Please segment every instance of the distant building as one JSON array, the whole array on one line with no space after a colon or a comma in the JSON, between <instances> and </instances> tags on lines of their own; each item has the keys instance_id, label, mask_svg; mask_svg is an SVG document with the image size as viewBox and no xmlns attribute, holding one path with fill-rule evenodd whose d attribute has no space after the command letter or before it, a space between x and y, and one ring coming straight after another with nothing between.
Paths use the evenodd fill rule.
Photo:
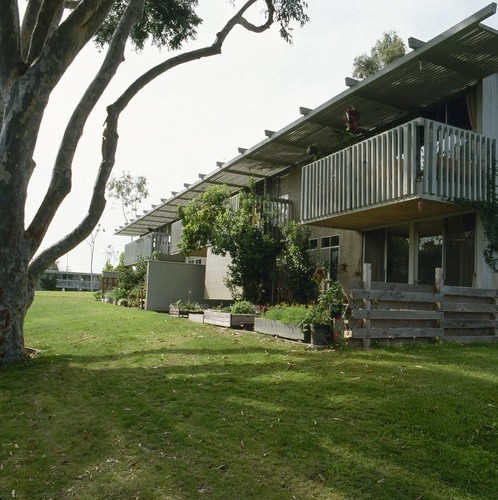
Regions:
<instances>
[{"instance_id":1,"label":"distant building","mask_svg":"<svg viewBox=\"0 0 498 500\"><path fill-rule=\"evenodd\" d=\"M48 270L41 277L38 289L45 290L74 291L95 291L101 289L101 278L99 274L93 274L93 281L90 273L68 271Z\"/></svg>"}]
</instances>

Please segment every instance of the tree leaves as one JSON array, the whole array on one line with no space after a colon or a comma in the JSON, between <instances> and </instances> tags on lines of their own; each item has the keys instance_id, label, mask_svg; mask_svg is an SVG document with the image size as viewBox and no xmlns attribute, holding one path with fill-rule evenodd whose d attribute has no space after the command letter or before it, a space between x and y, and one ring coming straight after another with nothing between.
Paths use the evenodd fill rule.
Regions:
<instances>
[{"instance_id":1,"label":"tree leaves","mask_svg":"<svg viewBox=\"0 0 498 500\"><path fill-rule=\"evenodd\" d=\"M197 26L201 25L202 19L194 12L199 0L146 0L142 20L134 27L130 39L137 50L142 50L149 39L154 46L165 47L172 50L180 48L184 41L195 38ZM96 44L101 47L109 43L127 4L127 0L117 0L114 5L108 18L102 25L95 37Z\"/></svg>"},{"instance_id":2,"label":"tree leaves","mask_svg":"<svg viewBox=\"0 0 498 500\"><path fill-rule=\"evenodd\" d=\"M353 76L356 78L364 78L373 74L404 55L406 51L405 45L403 41L395 31L384 32L382 38L378 40L371 50L370 55L365 53L355 58L353 64Z\"/></svg>"}]
</instances>

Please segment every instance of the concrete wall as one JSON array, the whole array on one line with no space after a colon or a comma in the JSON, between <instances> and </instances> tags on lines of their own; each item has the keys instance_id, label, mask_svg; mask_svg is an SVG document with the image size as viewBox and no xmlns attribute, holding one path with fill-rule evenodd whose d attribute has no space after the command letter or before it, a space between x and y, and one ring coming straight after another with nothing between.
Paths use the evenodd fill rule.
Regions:
<instances>
[{"instance_id":1,"label":"concrete wall","mask_svg":"<svg viewBox=\"0 0 498 500\"><path fill-rule=\"evenodd\" d=\"M204 279L206 266L178 262L158 261L149 261L147 275L146 306L146 310L158 311L161 312L168 311L170 304L179 300L203 302L204 288Z\"/></svg>"}]
</instances>

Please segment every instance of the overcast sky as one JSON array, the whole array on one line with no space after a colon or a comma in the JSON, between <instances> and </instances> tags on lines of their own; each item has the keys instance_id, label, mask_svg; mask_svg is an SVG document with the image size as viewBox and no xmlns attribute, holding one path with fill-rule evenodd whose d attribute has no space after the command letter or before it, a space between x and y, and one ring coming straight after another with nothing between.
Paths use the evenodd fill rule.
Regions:
<instances>
[{"instance_id":1,"label":"overcast sky","mask_svg":"<svg viewBox=\"0 0 498 500\"><path fill-rule=\"evenodd\" d=\"M238 147L248 148L264 139L264 129L278 130L300 117L299 106L314 108L346 89L344 79L351 74L353 57L369 50L385 31L396 30L405 42L411 36L426 41L458 23L489 4L487 0L453 0L449 3L430 0L359 0L352 2L333 0L309 0L310 24L293 32L294 45L290 46L279 37L277 27L259 36L239 29L228 38L221 55L179 67L165 74L143 90L122 114L119 131L120 137L114 173L117 177L124 171L148 177L150 194L139 213L183 188L183 184L198 181L198 174L216 170L216 161L227 161L236 156ZM139 54L129 51L114 81L97 106L88 123L74 162L72 191L63 204L47 235L43 247L58 240L74 228L87 211L89 198L100 159L101 136L106 107L141 73L169 56L169 52L148 48ZM75 105L95 73L103 57L92 45L80 54L51 97L35 154L37 166L31 182L26 216L28 225L42 199L50 178L51 169L63 130ZM103 269L105 248L110 244L120 252L130 238L113 235L115 229L125 223L118 203L110 199L100 224L103 230L97 235L93 268L96 273ZM189 49L212 43L216 33L234 11L227 0L199 0L199 14L204 20L197 39L184 47ZM90 246L83 243L59 261L61 268L76 271L90 271ZM483 23L498 30L498 14Z\"/></svg>"}]
</instances>

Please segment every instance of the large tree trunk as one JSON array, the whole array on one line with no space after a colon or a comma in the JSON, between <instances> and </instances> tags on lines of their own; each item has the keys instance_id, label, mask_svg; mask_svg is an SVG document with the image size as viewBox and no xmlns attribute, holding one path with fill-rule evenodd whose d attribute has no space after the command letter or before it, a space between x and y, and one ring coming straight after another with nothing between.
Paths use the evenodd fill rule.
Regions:
<instances>
[{"instance_id":1,"label":"large tree trunk","mask_svg":"<svg viewBox=\"0 0 498 500\"><path fill-rule=\"evenodd\" d=\"M14 135L10 126L4 122L0 142L0 172L4 175L0 182L0 289L0 362L20 360L24 353L23 325L26 312L32 300L28 291L28 265L31 257L24 228L24 207L28 182L31 170L29 157L32 146L24 147L19 147L15 140L8 140L9 136Z\"/></svg>"},{"instance_id":2,"label":"large tree trunk","mask_svg":"<svg viewBox=\"0 0 498 500\"><path fill-rule=\"evenodd\" d=\"M12 85L9 93L4 94L3 102L5 113L0 134L0 363L22 359L24 352L23 327L26 312L31 302L28 292L28 268L30 257L29 242L24 229L25 204L28 184L33 168L32 153L42 114L39 107L33 106L28 110L22 105L24 96L18 85Z\"/></svg>"},{"instance_id":3,"label":"large tree trunk","mask_svg":"<svg viewBox=\"0 0 498 500\"><path fill-rule=\"evenodd\" d=\"M24 355L24 334L23 329L26 312L31 302L28 291L26 269L17 263L18 257L12 252L11 256L6 260L2 259L0 263L0 271L6 278L4 285L0 290L0 364L13 361L18 361L22 359Z\"/></svg>"}]
</instances>

